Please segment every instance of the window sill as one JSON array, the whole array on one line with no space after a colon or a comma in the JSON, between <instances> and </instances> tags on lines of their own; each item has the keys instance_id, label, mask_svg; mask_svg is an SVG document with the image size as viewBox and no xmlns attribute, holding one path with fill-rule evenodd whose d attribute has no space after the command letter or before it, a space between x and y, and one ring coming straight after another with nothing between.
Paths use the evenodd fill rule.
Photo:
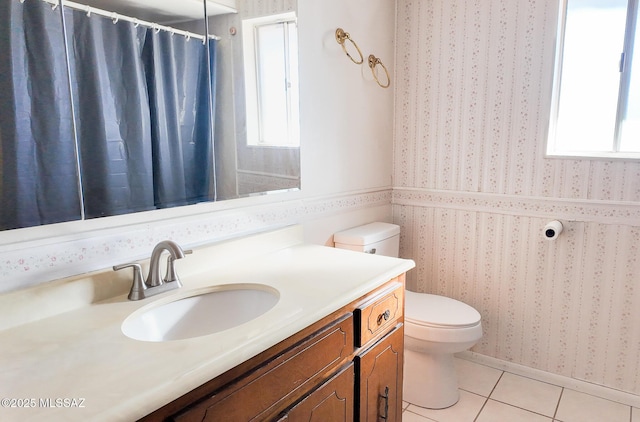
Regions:
<instances>
[{"instance_id":1,"label":"window sill","mask_svg":"<svg viewBox=\"0 0 640 422\"><path fill-rule=\"evenodd\" d=\"M548 152L545 154L545 158L554 159L575 159L604 160L640 161L640 152L587 152L579 151L581 152L567 151L557 151L555 152Z\"/></svg>"}]
</instances>

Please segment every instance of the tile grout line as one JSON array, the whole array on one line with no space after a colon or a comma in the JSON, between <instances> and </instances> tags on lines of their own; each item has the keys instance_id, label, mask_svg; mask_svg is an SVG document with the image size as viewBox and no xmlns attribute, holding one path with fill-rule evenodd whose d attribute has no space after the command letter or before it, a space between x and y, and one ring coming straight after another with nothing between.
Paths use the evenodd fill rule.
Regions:
<instances>
[{"instance_id":1,"label":"tile grout line","mask_svg":"<svg viewBox=\"0 0 640 422\"><path fill-rule=\"evenodd\" d=\"M488 402L489 398L487 397L485 397L485 400L482 406L473 420L473 422L476 422L482 412L482 411L485 407Z\"/></svg>"},{"instance_id":2,"label":"tile grout line","mask_svg":"<svg viewBox=\"0 0 640 422\"><path fill-rule=\"evenodd\" d=\"M555 413L554 411L554 416L550 416L527 408L504 401L492 398L495 402L504 404L504 405L525 411L526 412L541 416L548 419L555 419ZM557 413L557 409L558 405L556 405L556 411Z\"/></svg>"},{"instance_id":3,"label":"tile grout line","mask_svg":"<svg viewBox=\"0 0 640 422\"><path fill-rule=\"evenodd\" d=\"M554 411L553 416L550 416L521 407L501 400L491 399L497 402L528 412L550 419L555 421L555 419L564 388L560 387L562 390ZM496 383L486 399L485 402L474 420L476 422L482 411L488 402L491 396L497 387L498 384L502 378L504 374L509 371L502 371L502 373L498 379Z\"/></svg>"},{"instance_id":4,"label":"tile grout line","mask_svg":"<svg viewBox=\"0 0 640 422\"><path fill-rule=\"evenodd\" d=\"M402 412L403 414L406 412L410 413L419 417L426 420L434 422L438 422L440 421L431 418L414 412L410 410L407 409L410 407L408 407Z\"/></svg>"},{"instance_id":5,"label":"tile grout line","mask_svg":"<svg viewBox=\"0 0 640 422\"><path fill-rule=\"evenodd\" d=\"M565 391L565 387L561 387L561 391L560 396L557 403L556 408L554 412L553 419L555 422L557 416L560 404L561 401Z\"/></svg>"},{"instance_id":6,"label":"tile grout line","mask_svg":"<svg viewBox=\"0 0 640 422\"><path fill-rule=\"evenodd\" d=\"M562 422L559 418L559 409L565 394L567 390L572 391L569 387L562 386L552 382L540 380L536 378L524 375L516 374L504 369L494 368L500 370L500 373L491 389L486 396L464 388L459 387L459 391L464 391L470 394L485 398L480 408L472 419L472 422L478 422L490 399L507 406L534 414L542 417L551 422ZM552 415L545 414L504 401L497 399L493 399L492 396L500 383L505 376L506 373L552 386L560 388L560 392ZM640 407L634 409L634 405L630 405L589 393L582 393L606 401L625 406L629 409L626 418L628 422L635 422L634 416L640 421L637 416L640 416ZM425 422L435 421L436 422L439 420L410 411L408 412L425 419ZM405 410L406 411L411 404L411 402ZM476 365L483 365L481 362ZM624 421L624 419L619 420Z\"/></svg>"},{"instance_id":7,"label":"tile grout line","mask_svg":"<svg viewBox=\"0 0 640 422\"><path fill-rule=\"evenodd\" d=\"M491 390L486 398L486 399L478 413L474 419L473 422L477 422L478 419L480 415L484 409L490 397L493 393L497 386L500 381L505 373L503 370L498 379Z\"/></svg>"},{"instance_id":8,"label":"tile grout line","mask_svg":"<svg viewBox=\"0 0 640 422\"><path fill-rule=\"evenodd\" d=\"M456 357L470 362L540 382L556 386L562 388L600 398L612 402L633 407L637 405L636 409L640 410L640 402L637 401L638 394L624 391L580 379L576 379L520 365L472 352L467 353Z\"/></svg>"},{"instance_id":9,"label":"tile grout line","mask_svg":"<svg viewBox=\"0 0 640 422\"><path fill-rule=\"evenodd\" d=\"M505 372L513 375L518 376L542 383L561 388L561 392L554 411L553 416L549 416L545 414L510 403L501 400L495 399L491 399L500 403L516 408L548 418L552 419L554 422L556 419L557 411L558 411L561 399L565 389L565 387L558 386L558 385L546 382L537 380L533 378L528 377L519 375L508 371L503 371L503 376ZM494 391L497 386L498 383L495 384ZM498 381L499 382L502 377L502 374ZM493 389L491 393L493 393Z\"/></svg>"}]
</instances>

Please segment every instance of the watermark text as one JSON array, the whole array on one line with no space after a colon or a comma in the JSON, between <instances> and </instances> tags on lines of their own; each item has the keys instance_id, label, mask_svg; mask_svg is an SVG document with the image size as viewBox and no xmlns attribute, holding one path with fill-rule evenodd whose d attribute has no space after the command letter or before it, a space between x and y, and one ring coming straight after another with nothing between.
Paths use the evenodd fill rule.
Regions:
<instances>
[{"instance_id":1,"label":"watermark text","mask_svg":"<svg viewBox=\"0 0 640 422\"><path fill-rule=\"evenodd\" d=\"M57 397L55 398L2 398L0 401L0 406L3 408L85 408L85 398L63 398Z\"/></svg>"}]
</instances>

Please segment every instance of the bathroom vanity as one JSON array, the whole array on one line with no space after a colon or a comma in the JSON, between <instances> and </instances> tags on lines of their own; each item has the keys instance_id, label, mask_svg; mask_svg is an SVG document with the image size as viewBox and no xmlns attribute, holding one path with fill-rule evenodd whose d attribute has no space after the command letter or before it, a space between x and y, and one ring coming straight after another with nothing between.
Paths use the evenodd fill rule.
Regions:
<instances>
[{"instance_id":1,"label":"bathroom vanity","mask_svg":"<svg viewBox=\"0 0 640 422\"><path fill-rule=\"evenodd\" d=\"M146 421L165 420L190 421L309 420L340 422L353 420L354 410L361 421L401 421L402 399L403 312L404 274L347 305L246 362L203 385L145 418Z\"/></svg>"},{"instance_id":2,"label":"bathroom vanity","mask_svg":"<svg viewBox=\"0 0 640 422\"><path fill-rule=\"evenodd\" d=\"M104 271L0 296L0 304L6 315L0 323L0 372L3 378L0 388L0 397L30 399L29 406L0 408L1 421L33 419L77 421L92 420L233 420L349 420L376 421L385 414L388 421L400 420L402 393L404 274L414 266L413 261L365 254L302 243L302 229L298 226L200 248L175 264L185 287L136 302L127 299L131 273ZM140 341L123 334L124 322L139 314L176 300L232 286L259 286L278 295L277 303L263 314L233 328L180 340ZM69 407L45 405L58 398L82 399L82 406Z\"/></svg>"}]
</instances>

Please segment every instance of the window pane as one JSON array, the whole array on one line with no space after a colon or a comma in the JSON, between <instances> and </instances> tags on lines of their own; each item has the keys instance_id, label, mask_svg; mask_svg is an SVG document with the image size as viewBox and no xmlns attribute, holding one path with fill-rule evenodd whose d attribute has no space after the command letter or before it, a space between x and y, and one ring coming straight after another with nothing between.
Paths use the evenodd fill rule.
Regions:
<instances>
[{"instance_id":1,"label":"window pane","mask_svg":"<svg viewBox=\"0 0 640 422\"><path fill-rule=\"evenodd\" d=\"M259 100L260 105L259 114L261 133L260 139L262 143L271 144L278 144L288 137L288 126L286 84L286 63L284 43L284 25L280 23L257 27L258 51L258 78Z\"/></svg>"},{"instance_id":2,"label":"window pane","mask_svg":"<svg viewBox=\"0 0 640 422\"><path fill-rule=\"evenodd\" d=\"M290 114L289 119L289 141L292 146L299 146L299 98L298 53L297 27L295 22L289 22L287 26L289 46L288 50L289 68L289 82L287 86L290 104L289 105Z\"/></svg>"},{"instance_id":3,"label":"window pane","mask_svg":"<svg viewBox=\"0 0 640 422\"><path fill-rule=\"evenodd\" d=\"M619 67L620 55L623 50L627 4L627 0L569 0L566 14L560 96L556 134L556 152L567 151L611 151L613 145L620 78Z\"/></svg>"},{"instance_id":4,"label":"window pane","mask_svg":"<svg viewBox=\"0 0 640 422\"><path fill-rule=\"evenodd\" d=\"M622 122L622 134L620 148L621 152L640 152L640 34L637 25L637 16L636 19L636 32L634 38L634 50L631 63L627 64L630 68L630 76L629 95L627 107L624 120Z\"/></svg>"}]
</instances>

